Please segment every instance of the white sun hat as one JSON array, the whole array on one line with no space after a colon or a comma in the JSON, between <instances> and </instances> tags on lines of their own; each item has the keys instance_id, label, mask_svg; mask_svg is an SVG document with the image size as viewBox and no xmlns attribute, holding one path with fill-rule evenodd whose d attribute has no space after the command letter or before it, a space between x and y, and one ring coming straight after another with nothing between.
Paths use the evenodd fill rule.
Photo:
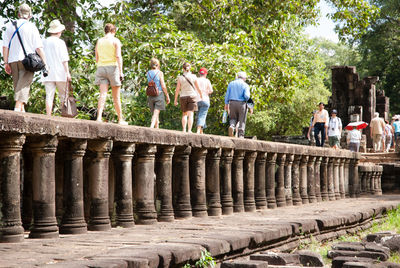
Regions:
<instances>
[{"instance_id":1,"label":"white sun hat","mask_svg":"<svg viewBox=\"0 0 400 268\"><path fill-rule=\"evenodd\" d=\"M58 33L63 31L64 29L65 31L65 26L58 20L53 20L50 24L49 29L47 31L50 33Z\"/></svg>"}]
</instances>

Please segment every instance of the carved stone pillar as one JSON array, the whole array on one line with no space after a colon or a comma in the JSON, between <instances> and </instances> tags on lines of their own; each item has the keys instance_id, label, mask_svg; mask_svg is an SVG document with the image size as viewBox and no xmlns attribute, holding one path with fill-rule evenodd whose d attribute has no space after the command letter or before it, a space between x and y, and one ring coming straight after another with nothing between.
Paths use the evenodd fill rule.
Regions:
<instances>
[{"instance_id":1,"label":"carved stone pillar","mask_svg":"<svg viewBox=\"0 0 400 268\"><path fill-rule=\"evenodd\" d=\"M368 171L366 173L366 194L369 195L367 194L372 194L373 192L371 187L372 185L372 181L371 183L372 177L372 172Z\"/></svg>"},{"instance_id":2,"label":"carved stone pillar","mask_svg":"<svg viewBox=\"0 0 400 268\"><path fill-rule=\"evenodd\" d=\"M344 179L345 195L346 197L350 197L349 188L349 173L350 159L346 158L345 160L344 167Z\"/></svg>"},{"instance_id":3,"label":"carved stone pillar","mask_svg":"<svg viewBox=\"0 0 400 268\"><path fill-rule=\"evenodd\" d=\"M267 156L267 171L266 184L267 204L268 208L272 209L276 208L275 189L275 176L276 162L277 154L275 153L268 153Z\"/></svg>"},{"instance_id":4,"label":"carved stone pillar","mask_svg":"<svg viewBox=\"0 0 400 268\"><path fill-rule=\"evenodd\" d=\"M322 159L320 172L321 180L320 179L321 185L321 195L322 201L327 201L329 200L328 189L328 176L329 178L328 172L329 158L327 157L323 157Z\"/></svg>"},{"instance_id":5,"label":"carved stone pillar","mask_svg":"<svg viewBox=\"0 0 400 268\"><path fill-rule=\"evenodd\" d=\"M221 149L209 149L206 160L206 191L208 207L208 216L220 216L222 212L221 208L220 187L220 169Z\"/></svg>"},{"instance_id":6,"label":"carved stone pillar","mask_svg":"<svg viewBox=\"0 0 400 268\"><path fill-rule=\"evenodd\" d=\"M243 171L244 177L244 207L246 212L251 212L256 211L255 196L254 191L255 181L254 183L255 177L255 161L257 156L257 152L246 152L245 154L244 163L244 167Z\"/></svg>"},{"instance_id":7,"label":"carved stone pillar","mask_svg":"<svg viewBox=\"0 0 400 268\"><path fill-rule=\"evenodd\" d=\"M361 188L360 186L360 194L361 196L365 195L366 184L366 180L368 171L367 171L365 166L361 165L360 164L358 172L359 174Z\"/></svg>"},{"instance_id":8,"label":"carved stone pillar","mask_svg":"<svg viewBox=\"0 0 400 268\"><path fill-rule=\"evenodd\" d=\"M329 158L328 167L328 196L330 201L335 200L334 180L334 167L336 159L337 158Z\"/></svg>"},{"instance_id":9,"label":"carved stone pillar","mask_svg":"<svg viewBox=\"0 0 400 268\"><path fill-rule=\"evenodd\" d=\"M156 181L157 195L160 202L160 211L158 217L158 221L169 222L174 220L174 212L172 202L172 161L175 147L166 145L167 146L158 146L157 150L156 165L156 170L155 168L156 176Z\"/></svg>"},{"instance_id":10,"label":"carved stone pillar","mask_svg":"<svg viewBox=\"0 0 400 268\"><path fill-rule=\"evenodd\" d=\"M295 155L292 167L292 193L293 205L298 206L302 204L302 201L300 193L300 163L302 156L300 155Z\"/></svg>"},{"instance_id":11,"label":"carved stone pillar","mask_svg":"<svg viewBox=\"0 0 400 268\"><path fill-rule=\"evenodd\" d=\"M369 173L370 181L370 185L371 189L370 192L373 196L375 193L376 186L375 183L375 171L371 168L368 173Z\"/></svg>"},{"instance_id":12,"label":"carved stone pillar","mask_svg":"<svg viewBox=\"0 0 400 268\"><path fill-rule=\"evenodd\" d=\"M282 207L286 206L285 190L284 179L284 173L286 158L286 154L278 153L276 163L277 163L276 180L276 199L277 205L278 207Z\"/></svg>"},{"instance_id":13,"label":"carved stone pillar","mask_svg":"<svg viewBox=\"0 0 400 268\"><path fill-rule=\"evenodd\" d=\"M32 153L29 146L25 146L22 151L23 157L23 175L21 183L23 187L22 195L22 223L25 231L29 231L31 226L32 220L33 204L32 206L33 198L33 191L32 187L33 175L33 158Z\"/></svg>"},{"instance_id":14,"label":"carved stone pillar","mask_svg":"<svg viewBox=\"0 0 400 268\"><path fill-rule=\"evenodd\" d=\"M116 225L126 228L133 227L134 225L133 211L132 180L132 160L135 149L135 144L131 143L116 142L114 145L113 155L115 182L116 215Z\"/></svg>"},{"instance_id":15,"label":"carved stone pillar","mask_svg":"<svg viewBox=\"0 0 400 268\"><path fill-rule=\"evenodd\" d=\"M0 233L0 242L11 243L24 241L24 229L22 225L20 209L20 160L22 148L25 141L25 136L18 134L0 134L0 188L1 192L0 197L2 220L2 225Z\"/></svg>"},{"instance_id":16,"label":"carved stone pillar","mask_svg":"<svg viewBox=\"0 0 400 268\"><path fill-rule=\"evenodd\" d=\"M255 196L256 208L259 209L266 209L267 207L265 183L266 179L266 157L268 155L264 152L258 152L255 165Z\"/></svg>"},{"instance_id":17,"label":"carved stone pillar","mask_svg":"<svg viewBox=\"0 0 400 268\"><path fill-rule=\"evenodd\" d=\"M65 152L64 172L63 201L65 210L62 219L59 232L62 234L81 234L87 232L87 225L84 216L83 191L83 159L87 146L87 140L74 139L72 140L66 140L64 143L66 151Z\"/></svg>"},{"instance_id":18,"label":"carved stone pillar","mask_svg":"<svg viewBox=\"0 0 400 268\"><path fill-rule=\"evenodd\" d=\"M207 152L207 149L203 148L192 148L192 153L190 159L190 186L191 190L190 192L191 198L192 212L194 217L207 217L206 192L206 178L205 164Z\"/></svg>"},{"instance_id":19,"label":"carved stone pillar","mask_svg":"<svg viewBox=\"0 0 400 268\"><path fill-rule=\"evenodd\" d=\"M221 179L221 196L222 214L225 215L229 215L233 214L233 210L232 187L232 168L233 150L231 149L223 149L222 151L221 162L221 167L220 171Z\"/></svg>"},{"instance_id":20,"label":"carved stone pillar","mask_svg":"<svg viewBox=\"0 0 400 268\"><path fill-rule=\"evenodd\" d=\"M377 195L382 195L382 187L381 183L383 171L383 166L377 166L378 173L377 178Z\"/></svg>"},{"instance_id":21,"label":"carved stone pillar","mask_svg":"<svg viewBox=\"0 0 400 268\"><path fill-rule=\"evenodd\" d=\"M340 173L339 167L340 169L340 163L341 159L337 158L335 158L334 163L334 186L335 200L339 200L340 198L339 181L340 181L339 177Z\"/></svg>"},{"instance_id":22,"label":"carved stone pillar","mask_svg":"<svg viewBox=\"0 0 400 268\"><path fill-rule=\"evenodd\" d=\"M315 190L315 195L318 203L322 201L321 192L321 186L320 188L321 182L321 165L322 157L318 156L317 156L315 161L314 172Z\"/></svg>"},{"instance_id":23,"label":"carved stone pillar","mask_svg":"<svg viewBox=\"0 0 400 268\"><path fill-rule=\"evenodd\" d=\"M344 170L345 160L343 157L340 162L339 171L339 190L340 196L343 200L345 197L345 172Z\"/></svg>"},{"instance_id":24,"label":"carved stone pillar","mask_svg":"<svg viewBox=\"0 0 400 268\"><path fill-rule=\"evenodd\" d=\"M308 204L309 202L308 194L307 189L307 165L309 157L310 156L304 155L303 155L300 162L300 194L302 199L302 203L304 204Z\"/></svg>"},{"instance_id":25,"label":"carved stone pillar","mask_svg":"<svg viewBox=\"0 0 400 268\"><path fill-rule=\"evenodd\" d=\"M189 166L189 157L191 150L191 146L177 146L175 149L175 153L173 159L173 200L175 215L176 218L188 218L192 217L192 210L190 200L190 189Z\"/></svg>"},{"instance_id":26,"label":"carved stone pillar","mask_svg":"<svg viewBox=\"0 0 400 268\"><path fill-rule=\"evenodd\" d=\"M109 214L108 196L109 197L108 185L109 163L109 159L112 148L112 141L108 140L88 140L88 150L87 155L89 159L87 164L88 168L88 178L90 202L90 212L88 229L92 231L103 231L111 229Z\"/></svg>"},{"instance_id":27,"label":"carved stone pillar","mask_svg":"<svg viewBox=\"0 0 400 268\"><path fill-rule=\"evenodd\" d=\"M358 171L359 159L352 158L350 162L349 173L349 184L350 196L351 198L355 198L359 196L359 180Z\"/></svg>"},{"instance_id":28,"label":"carved stone pillar","mask_svg":"<svg viewBox=\"0 0 400 268\"><path fill-rule=\"evenodd\" d=\"M55 170L58 172L55 172L55 188L56 193L55 197L56 211L56 217L58 223L62 218L64 214L64 196L63 198L64 190L64 166L66 161L67 161L65 157L67 148L66 149L65 144L61 139L58 144L57 149L55 156ZM58 231L61 233L61 230Z\"/></svg>"},{"instance_id":29,"label":"carved stone pillar","mask_svg":"<svg viewBox=\"0 0 400 268\"><path fill-rule=\"evenodd\" d=\"M288 206L292 206L293 205L292 194L292 167L294 159L294 155L292 154L287 154L286 157L285 167L284 174L285 194L286 205Z\"/></svg>"},{"instance_id":30,"label":"carved stone pillar","mask_svg":"<svg viewBox=\"0 0 400 268\"><path fill-rule=\"evenodd\" d=\"M317 202L316 196L315 193L315 179L314 175L315 171L314 169L316 156L309 156L309 158L307 164L307 190L309 201L310 203L314 203Z\"/></svg>"},{"instance_id":31,"label":"carved stone pillar","mask_svg":"<svg viewBox=\"0 0 400 268\"><path fill-rule=\"evenodd\" d=\"M235 150L233 159L232 168L232 188L233 202L233 206L234 212L242 212L244 211L243 194L244 190L243 179L243 167L244 151L240 150Z\"/></svg>"},{"instance_id":32,"label":"carved stone pillar","mask_svg":"<svg viewBox=\"0 0 400 268\"><path fill-rule=\"evenodd\" d=\"M55 213L55 154L58 143L57 137L41 136L30 139L30 147L33 154L33 179L32 183L33 187L33 223L29 237L32 238L57 238L59 235Z\"/></svg>"},{"instance_id":33,"label":"carved stone pillar","mask_svg":"<svg viewBox=\"0 0 400 268\"><path fill-rule=\"evenodd\" d=\"M141 144L137 146L137 159L135 165L135 178L134 183L136 206L136 211L138 218L138 224L155 224L157 221L157 216L155 208L154 192L155 172L155 154L157 150L156 145L145 144Z\"/></svg>"}]
</instances>

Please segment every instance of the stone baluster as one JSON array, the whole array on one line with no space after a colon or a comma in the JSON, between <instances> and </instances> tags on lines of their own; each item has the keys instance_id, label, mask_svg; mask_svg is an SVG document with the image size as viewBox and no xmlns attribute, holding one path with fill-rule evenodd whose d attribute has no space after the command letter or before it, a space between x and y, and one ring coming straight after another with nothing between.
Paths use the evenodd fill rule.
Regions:
<instances>
[{"instance_id":1,"label":"stone baluster","mask_svg":"<svg viewBox=\"0 0 400 268\"><path fill-rule=\"evenodd\" d=\"M340 177L339 179L340 173L340 163L341 159L337 158L335 158L334 161L334 188L335 200L339 200L340 198L340 192L339 185Z\"/></svg>"},{"instance_id":2,"label":"stone baluster","mask_svg":"<svg viewBox=\"0 0 400 268\"><path fill-rule=\"evenodd\" d=\"M268 153L267 156L267 167L266 185L267 203L267 207L271 209L272 209L276 208L275 189L275 178L276 162L277 154L275 153Z\"/></svg>"},{"instance_id":3,"label":"stone baluster","mask_svg":"<svg viewBox=\"0 0 400 268\"><path fill-rule=\"evenodd\" d=\"M288 206L292 206L293 205L292 194L292 167L294 159L294 155L292 154L287 154L286 157L285 167L284 174L285 194L286 205Z\"/></svg>"},{"instance_id":4,"label":"stone baluster","mask_svg":"<svg viewBox=\"0 0 400 268\"><path fill-rule=\"evenodd\" d=\"M307 190L309 201L309 203L313 203L317 202L316 196L315 193L315 171L314 169L316 157L314 156L309 156L309 158L307 164Z\"/></svg>"},{"instance_id":5,"label":"stone baluster","mask_svg":"<svg viewBox=\"0 0 400 268\"><path fill-rule=\"evenodd\" d=\"M2 219L2 226L0 230L0 242L11 243L24 241L24 229L22 225L20 209L20 160L22 148L25 141L25 136L20 134L0 134L0 169L1 191L0 198Z\"/></svg>"},{"instance_id":6,"label":"stone baluster","mask_svg":"<svg viewBox=\"0 0 400 268\"><path fill-rule=\"evenodd\" d=\"M295 155L294 158L292 168L292 195L293 205L298 206L302 204L302 201L300 193L300 163L302 156L300 155Z\"/></svg>"},{"instance_id":7,"label":"stone baluster","mask_svg":"<svg viewBox=\"0 0 400 268\"><path fill-rule=\"evenodd\" d=\"M156 182L157 196L160 201L160 211L158 217L158 221L169 222L174 220L174 212L172 202L172 161L174 153L175 147L173 146L166 145L164 146L158 146L157 150L156 161L156 170L155 168L156 176Z\"/></svg>"},{"instance_id":8,"label":"stone baluster","mask_svg":"<svg viewBox=\"0 0 400 268\"><path fill-rule=\"evenodd\" d=\"M63 201L64 205L64 215L63 215L59 231L62 234L81 234L87 232L87 226L84 215L83 186L83 157L85 154L87 146L87 140L73 139L64 141L65 154L64 171Z\"/></svg>"},{"instance_id":9,"label":"stone baluster","mask_svg":"<svg viewBox=\"0 0 400 268\"><path fill-rule=\"evenodd\" d=\"M300 194L302 199L302 203L304 204L308 204L309 202L309 200L307 190L307 165L309 157L310 156L304 155L303 155L300 162Z\"/></svg>"},{"instance_id":10,"label":"stone baluster","mask_svg":"<svg viewBox=\"0 0 400 268\"><path fill-rule=\"evenodd\" d=\"M240 150L235 150L233 159L232 168L232 188L233 202L233 206L234 212L243 212L244 210L244 206L243 193L244 191L243 186L244 188L243 181L243 167L244 151Z\"/></svg>"},{"instance_id":11,"label":"stone baluster","mask_svg":"<svg viewBox=\"0 0 400 268\"><path fill-rule=\"evenodd\" d=\"M136 202L136 208L135 210L138 217L137 224L155 224L157 221L157 214L155 208L154 192L155 174L155 154L157 151L156 145L148 144L139 144L136 149L137 155L135 166L135 176L134 185L135 193L134 197Z\"/></svg>"},{"instance_id":12,"label":"stone baluster","mask_svg":"<svg viewBox=\"0 0 400 268\"><path fill-rule=\"evenodd\" d=\"M315 190L315 195L318 203L322 201L321 192L321 164L322 158L323 157L317 156L315 161L314 172Z\"/></svg>"},{"instance_id":13,"label":"stone baluster","mask_svg":"<svg viewBox=\"0 0 400 268\"><path fill-rule=\"evenodd\" d=\"M232 169L233 149L223 149L221 157L221 166L220 170L221 180L221 195L222 215L229 215L233 214L233 210L232 187Z\"/></svg>"},{"instance_id":14,"label":"stone baluster","mask_svg":"<svg viewBox=\"0 0 400 268\"><path fill-rule=\"evenodd\" d=\"M111 157L109 162L108 183L108 200L109 200L108 204L110 221L111 222L111 226L116 226L116 215L115 211L116 203L116 182L115 175L116 171L114 165L113 157L111 153Z\"/></svg>"},{"instance_id":15,"label":"stone baluster","mask_svg":"<svg viewBox=\"0 0 400 268\"><path fill-rule=\"evenodd\" d=\"M55 172L55 188L56 193L55 198L56 210L56 214L57 222L59 222L62 218L64 214L64 196L63 198L64 192L64 178L65 174L64 167L66 161L66 150L64 141L60 140L58 144L57 149L55 156L55 170L58 172ZM61 230L58 231L61 233Z\"/></svg>"},{"instance_id":16,"label":"stone baluster","mask_svg":"<svg viewBox=\"0 0 400 268\"><path fill-rule=\"evenodd\" d=\"M284 179L284 174L286 158L286 154L282 153L278 153L276 163L277 163L276 178L276 202L278 207L282 207L286 206L285 188Z\"/></svg>"},{"instance_id":17,"label":"stone baluster","mask_svg":"<svg viewBox=\"0 0 400 268\"><path fill-rule=\"evenodd\" d=\"M132 160L135 149L135 144L131 143L116 142L114 145L113 155L115 182L116 215L116 225L126 228L132 227L135 225L133 215L132 176Z\"/></svg>"},{"instance_id":18,"label":"stone baluster","mask_svg":"<svg viewBox=\"0 0 400 268\"><path fill-rule=\"evenodd\" d=\"M381 184L383 171L383 166L378 165L377 167L378 173L377 178L378 176L377 181L377 195L382 195L382 182Z\"/></svg>"},{"instance_id":19,"label":"stone baluster","mask_svg":"<svg viewBox=\"0 0 400 268\"><path fill-rule=\"evenodd\" d=\"M207 216L206 190L206 175L205 166L207 151L207 149L203 148L192 148L192 153L190 157L190 192L191 198L192 212L194 217L203 217Z\"/></svg>"},{"instance_id":20,"label":"stone baluster","mask_svg":"<svg viewBox=\"0 0 400 268\"><path fill-rule=\"evenodd\" d=\"M190 189L189 166L189 157L191 150L191 146L177 146L175 149L175 153L173 159L173 200L175 215L176 218L188 218L192 217L192 212L190 198Z\"/></svg>"},{"instance_id":21,"label":"stone baluster","mask_svg":"<svg viewBox=\"0 0 400 268\"><path fill-rule=\"evenodd\" d=\"M345 160L343 157L340 162L339 171L339 191L341 199L344 199L345 197L345 172L344 170Z\"/></svg>"},{"instance_id":22,"label":"stone baluster","mask_svg":"<svg viewBox=\"0 0 400 268\"><path fill-rule=\"evenodd\" d=\"M221 153L221 149L209 149L206 160L206 190L208 209L208 216L220 216L222 212L221 208L220 187L220 167Z\"/></svg>"},{"instance_id":23,"label":"stone baluster","mask_svg":"<svg viewBox=\"0 0 400 268\"><path fill-rule=\"evenodd\" d=\"M32 238L57 238L59 234L55 212L55 154L58 143L57 137L43 136L31 138L30 141L30 147L33 154L33 176L32 180L33 192L33 223L29 237Z\"/></svg>"},{"instance_id":24,"label":"stone baluster","mask_svg":"<svg viewBox=\"0 0 400 268\"><path fill-rule=\"evenodd\" d=\"M354 158L350 160L349 175L349 184L350 196L351 198L355 198L359 196L359 180L358 171L359 159L355 158Z\"/></svg>"},{"instance_id":25,"label":"stone baluster","mask_svg":"<svg viewBox=\"0 0 400 268\"><path fill-rule=\"evenodd\" d=\"M266 160L267 154L264 152L258 152L255 164L255 196L256 208L259 209L266 209L267 207L266 190L265 184L266 180Z\"/></svg>"},{"instance_id":26,"label":"stone baluster","mask_svg":"<svg viewBox=\"0 0 400 268\"><path fill-rule=\"evenodd\" d=\"M251 212L256 211L255 196L254 190L255 182L255 161L257 156L257 152L250 152L250 151L245 153L244 164L243 172L244 176L243 175L244 183L244 208L246 212Z\"/></svg>"},{"instance_id":27,"label":"stone baluster","mask_svg":"<svg viewBox=\"0 0 400 268\"><path fill-rule=\"evenodd\" d=\"M360 194L361 196L365 194L366 182L367 175L368 171L367 172L367 167L363 165L360 165L359 168L358 172L360 180L361 189L360 190Z\"/></svg>"},{"instance_id":28,"label":"stone baluster","mask_svg":"<svg viewBox=\"0 0 400 268\"><path fill-rule=\"evenodd\" d=\"M372 183L371 181L372 177L372 172L368 171L366 173L366 194L369 195L367 194L372 194L372 187L371 189Z\"/></svg>"},{"instance_id":29,"label":"stone baluster","mask_svg":"<svg viewBox=\"0 0 400 268\"><path fill-rule=\"evenodd\" d=\"M348 158L345 159L344 168L344 179L345 195L346 197L350 197L349 188L349 181L350 159Z\"/></svg>"},{"instance_id":30,"label":"stone baluster","mask_svg":"<svg viewBox=\"0 0 400 268\"><path fill-rule=\"evenodd\" d=\"M327 201L329 200L328 189L328 180L329 174L328 170L329 162L329 158L327 157L323 157L322 159L320 172L321 178L321 195L322 201Z\"/></svg>"},{"instance_id":31,"label":"stone baluster","mask_svg":"<svg viewBox=\"0 0 400 268\"><path fill-rule=\"evenodd\" d=\"M328 196L330 201L335 200L334 180L334 167L336 159L337 158L329 158L328 167Z\"/></svg>"},{"instance_id":32,"label":"stone baluster","mask_svg":"<svg viewBox=\"0 0 400 268\"><path fill-rule=\"evenodd\" d=\"M369 175L370 179L370 184L371 190L370 188L370 192L373 196L375 193L375 187L376 189L375 182L375 173L372 167L370 167L370 169L368 173L371 175Z\"/></svg>"},{"instance_id":33,"label":"stone baluster","mask_svg":"<svg viewBox=\"0 0 400 268\"><path fill-rule=\"evenodd\" d=\"M90 202L90 212L88 229L92 231L103 231L111 229L111 225L109 215L109 195L108 186L109 164L109 160L112 148L112 141L108 140L88 140L88 148L87 155L89 159L87 164L88 168L88 178Z\"/></svg>"},{"instance_id":34,"label":"stone baluster","mask_svg":"<svg viewBox=\"0 0 400 268\"><path fill-rule=\"evenodd\" d=\"M32 206L33 198L33 191L32 187L33 173L33 158L32 153L29 146L25 146L22 151L23 159L23 176L21 176L22 196L21 200L22 204L22 212L21 210L22 218L22 223L25 231L29 231L31 226L32 221L32 217L33 205Z\"/></svg>"}]
</instances>

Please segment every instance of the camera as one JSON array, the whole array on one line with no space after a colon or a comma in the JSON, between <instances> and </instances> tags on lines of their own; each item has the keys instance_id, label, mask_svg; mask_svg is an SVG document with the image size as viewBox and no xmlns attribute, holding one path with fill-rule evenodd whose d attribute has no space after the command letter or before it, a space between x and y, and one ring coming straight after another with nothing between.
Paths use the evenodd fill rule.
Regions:
<instances>
[{"instance_id":1,"label":"camera","mask_svg":"<svg viewBox=\"0 0 400 268\"><path fill-rule=\"evenodd\" d=\"M41 71L44 77L47 77L48 75L48 70L44 67Z\"/></svg>"}]
</instances>

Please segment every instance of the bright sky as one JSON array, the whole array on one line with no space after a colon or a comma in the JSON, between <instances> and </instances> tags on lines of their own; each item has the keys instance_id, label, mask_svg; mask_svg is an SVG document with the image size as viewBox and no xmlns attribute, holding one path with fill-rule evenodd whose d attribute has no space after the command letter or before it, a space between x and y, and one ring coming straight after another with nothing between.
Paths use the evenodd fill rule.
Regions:
<instances>
[{"instance_id":1,"label":"bright sky","mask_svg":"<svg viewBox=\"0 0 400 268\"><path fill-rule=\"evenodd\" d=\"M320 9L320 18L317 26L310 26L305 29L305 33L309 35L309 37L313 38L316 37L323 37L332 41L337 42L339 41L338 36L334 31L335 24L334 24L332 20L327 17L327 14L330 13L334 12L334 10L331 6L330 7L326 1L322 0L318 5Z\"/></svg>"}]
</instances>

